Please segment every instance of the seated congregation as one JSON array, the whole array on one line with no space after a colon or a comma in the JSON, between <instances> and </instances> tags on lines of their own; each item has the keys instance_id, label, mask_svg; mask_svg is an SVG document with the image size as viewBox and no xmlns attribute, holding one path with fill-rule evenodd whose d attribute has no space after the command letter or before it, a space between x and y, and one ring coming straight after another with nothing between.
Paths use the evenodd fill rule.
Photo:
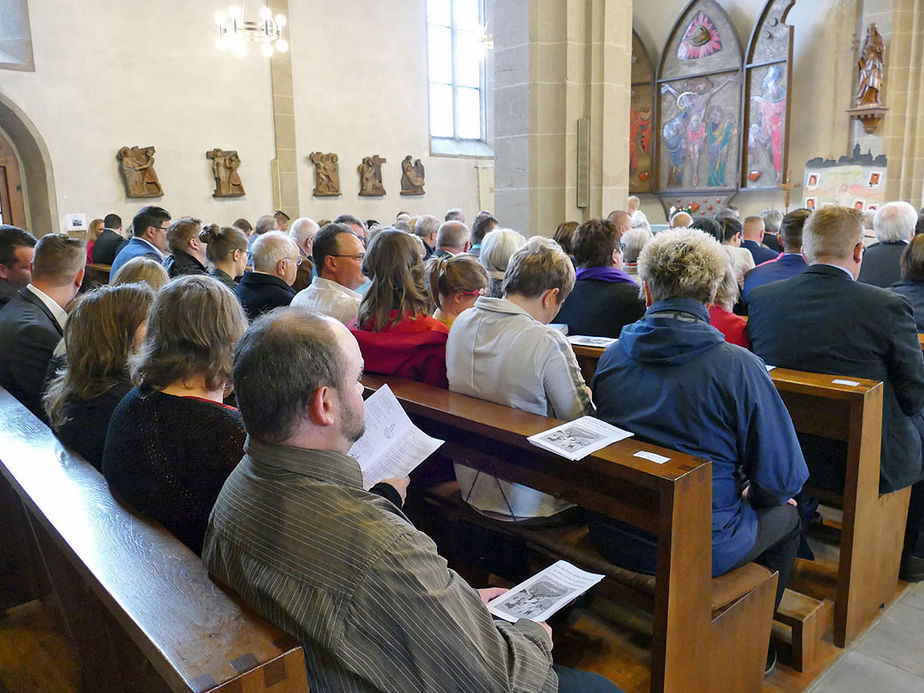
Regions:
<instances>
[{"instance_id":1,"label":"seated congregation","mask_svg":"<svg viewBox=\"0 0 924 693\"><path fill-rule=\"evenodd\" d=\"M924 241L912 235L919 216L909 204L883 204L872 221L879 243L864 254L862 215L836 206L738 218L730 208L709 219L678 213L657 236L628 211L559 226L554 239L520 234L483 210L469 228L457 209L440 219L400 213L390 227L344 214L331 221L268 216L223 227L149 206L135 214L127 240L115 214L94 225L93 246L56 232L36 238L22 228L0 226L0 386L51 428L62 443L99 469L116 499L160 524L201 557L212 578L241 596L256 612L302 643L311 690L416 691L467 690L613 691L626 683L555 662L549 624L495 619L484 605L504 588L472 589L415 523L428 475L389 479L365 491L359 464L346 453L364 433L363 373L423 385L557 421L590 415L632 432L637 440L711 462L711 575L720 577L755 561L778 576L772 603L779 610L810 527L818 523L818 499L803 487L843 490L845 445L797 431L767 369L772 366L883 382L880 493L911 487L901 574L906 581L924 580L924 359L917 336L924 319ZM616 567L654 576L664 549L657 534L484 469L449 447L443 481L454 478L462 501L491 528L519 525L540 531L587 525L591 548ZM588 383L566 334L619 338L601 354L594 377ZM109 283L84 287L87 260L109 268ZM771 629L768 619L753 636L764 647ZM766 675L777 665L773 643L767 648Z\"/></svg>"}]
</instances>

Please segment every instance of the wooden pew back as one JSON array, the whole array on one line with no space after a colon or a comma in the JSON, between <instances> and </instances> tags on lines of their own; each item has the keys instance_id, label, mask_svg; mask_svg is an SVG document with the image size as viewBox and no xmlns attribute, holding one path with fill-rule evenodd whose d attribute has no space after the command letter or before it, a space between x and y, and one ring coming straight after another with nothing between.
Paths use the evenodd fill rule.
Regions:
<instances>
[{"instance_id":1,"label":"wooden pew back","mask_svg":"<svg viewBox=\"0 0 924 693\"><path fill-rule=\"evenodd\" d=\"M712 467L708 461L627 438L575 463L531 445L526 438L562 422L414 382L368 375L362 380L369 391L388 384L412 420L427 433L446 441L440 453L513 482L521 483L657 534L660 542L657 560L651 668L651 691L753 689L754 673L741 666L738 688L712 685L719 676L710 663L716 661L717 626L722 628L733 642L736 632L750 634L748 645L738 645L739 651L761 641L754 636L753 621L731 607L722 626L712 619L711 534ZM769 636L773 586L756 596L753 590L746 599L755 599L758 624L762 618ZM641 450L670 458L662 465L635 455ZM762 666L763 652L758 652L758 665ZM776 585L774 577L765 584ZM759 670L755 681L763 679Z\"/></svg>"},{"instance_id":2,"label":"wooden pew back","mask_svg":"<svg viewBox=\"0 0 924 693\"><path fill-rule=\"evenodd\" d=\"M163 528L131 511L113 498L103 477L90 464L61 445L50 430L0 387L0 471L25 506L47 570L81 660L85 687L90 690L136 690L132 672L111 645L128 635L153 668L161 682L173 691L266 691L303 693L308 690L304 654L296 642L249 610L240 600L211 581L201 559ZM118 631L102 634L114 624Z\"/></svg>"}]
</instances>

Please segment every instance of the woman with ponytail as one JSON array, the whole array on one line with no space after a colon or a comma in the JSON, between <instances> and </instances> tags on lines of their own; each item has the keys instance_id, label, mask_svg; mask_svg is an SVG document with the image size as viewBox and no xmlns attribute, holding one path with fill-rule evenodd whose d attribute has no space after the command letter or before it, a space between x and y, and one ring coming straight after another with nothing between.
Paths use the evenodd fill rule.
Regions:
<instances>
[{"instance_id":1,"label":"woman with ponytail","mask_svg":"<svg viewBox=\"0 0 924 693\"><path fill-rule=\"evenodd\" d=\"M479 296L484 295L488 285L489 277L484 267L473 255L461 254L450 257L435 257L430 259L426 265L428 290L432 301L436 308L433 316L449 327L460 313L472 307Z\"/></svg>"}]
</instances>

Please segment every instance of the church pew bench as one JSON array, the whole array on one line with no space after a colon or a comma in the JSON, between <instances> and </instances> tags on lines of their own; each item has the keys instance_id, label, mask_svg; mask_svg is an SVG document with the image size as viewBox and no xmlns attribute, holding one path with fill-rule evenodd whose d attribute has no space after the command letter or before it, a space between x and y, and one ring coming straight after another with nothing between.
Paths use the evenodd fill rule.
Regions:
<instances>
[{"instance_id":1,"label":"church pew bench","mask_svg":"<svg viewBox=\"0 0 924 693\"><path fill-rule=\"evenodd\" d=\"M82 289L88 290L109 283L111 266L102 264L88 263L85 269L85 275Z\"/></svg>"},{"instance_id":2,"label":"church pew bench","mask_svg":"<svg viewBox=\"0 0 924 693\"><path fill-rule=\"evenodd\" d=\"M919 339L919 343L921 347L922 351L924 351L924 334L919 333L918 335Z\"/></svg>"},{"instance_id":3,"label":"church pew bench","mask_svg":"<svg viewBox=\"0 0 924 693\"><path fill-rule=\"evenodd\" d=\"M51 588L50 601L59 610L79 660L83 689L95 691L224 691L228 693L305 693L308 689L304 653L300 645L247 608L240 599L211 581L201 559L161 526L132 512L113 497L103 476L87 462L61 445L49 428L0 387L0 483L8 485L25 507L36 551Z\"/></svg>"},{"instance_id":4,"label":"church pew bench","mask_svg":"<svg viewBox=\"0 0 924 693\"><path fill-rule=\"evenodd\" d=\"M526 438L562 422L406 380L366 375L363 380L368 392L388 384L412 420L425 432L446 441L439 454L551 494L592 510L656 533L659 539L656 576L641 580L649 585L653 627L650 661L650 691L757 691L761 689L777 576L755 564L713 581L711 574L711 463L628 438L575 463L532 446ZM642 450L671 458L662 465L634 455ZM726 602L714 611L712 602L721 591L736 593L716 600Z\"/></svg>"},{"instance_id":5,"label":"church pew bench","mask_svg":"<svg viewBox=\"0 0 924 693\"><path fill-rule=\"evenodd\" d=\"M814 490L823 502L843 508L844 517L842 525L834 617L834 642L842 648L862 631L881 605L890 601L896 590L910 489L880 495L878 489L881 442L882 384L871 380L775 368L769 373L790 414L797 432L815 435L848 443L845 462L845 488L842 494ZM586 381L590 384L603 348L573 346ZM856 386L833 383L834 379L858 382Z\"/></svg>"}]
</instances>

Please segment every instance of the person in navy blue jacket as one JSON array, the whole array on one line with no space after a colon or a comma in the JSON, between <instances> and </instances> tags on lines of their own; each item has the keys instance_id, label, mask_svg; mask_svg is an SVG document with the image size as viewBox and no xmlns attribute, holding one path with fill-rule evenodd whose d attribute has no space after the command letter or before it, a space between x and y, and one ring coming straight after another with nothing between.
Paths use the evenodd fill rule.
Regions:
<instances>
[{"instance_id":1,"label":"person in navy blue jacket","mask_svg":"<svg viewBox=\"0 0 924 693\"><path fill-rule=\"evenodd\" d=\"M798 548L800 523L793 496L800 492L808 472L791 419L761 360L749 351L726 342L722 334L710 325L706 304L712 302L726 270L727 256L720 244L702 231L682 229L659 233L644 249L639 259L639 274L649 309L640 320L623 328L618 341L606 349L599 362L592 387L597 417L634 433L640 439L712 461L713 476L712 565L715 576L754 560L779 573L777 606L791 574ZM632 569L653 573L657 548L653 536L603 518L592 517L588 524L600 550L611 560Z\"/></svg>"},{"instance_id":2,"label":"person in navy blue jacket","mask_svg":"<svg viewBox=\"0 0 924 693\"><path fill-rule=\"evenodd\" d=\"M755 265L777 259L778 253L762 245L765 227L762 218L758 216L749 216L744 219L742 230L742 235L743 239L741 247L750 251L753 257Z\"/></svg>"},{"instance_id":3,"label":"person in navy blue jacket","mask_svg":"<svg viewBox=\"0 0 924 693\"><path fill-rule=\"evenodd\" d=\"M744 280L743 296L746 303L752 289L762 285L794 276L804 271L807 266L801 253L803 227L811 212L806 209L798 209L785 215L780 228L780 238L783 248L783 252L776 260L764 263L747 273Z\"/></svg>"},{"instance_id":4,"label":"person in navy blue jacket","mask_svg":"<svg viewBox=\"0 0 924 693\"><path fill-rule=\"evenodd\" d=\"M298 247L289 235L277 231L268 231L258 237L253 246L253 271L245 272L240 282L234 290L247 316L251 320L275 308L289 305L297 292L291 287L296 278L298 267L302 260Z\"/></svg>"}]
</instances>

